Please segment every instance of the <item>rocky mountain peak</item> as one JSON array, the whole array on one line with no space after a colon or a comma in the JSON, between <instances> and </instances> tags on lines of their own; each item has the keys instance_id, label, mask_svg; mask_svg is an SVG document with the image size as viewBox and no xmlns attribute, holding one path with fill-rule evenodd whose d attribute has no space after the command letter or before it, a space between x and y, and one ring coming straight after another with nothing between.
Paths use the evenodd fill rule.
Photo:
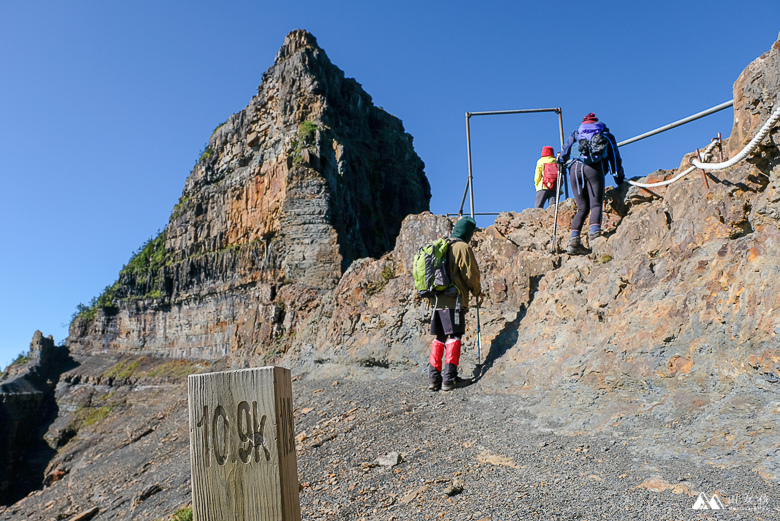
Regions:
<instances>
[{"instance_id":1,"label":"rocky mountain peak","mask_svg":"<svg viewBox=\"0 0 780 521\"><path fill-rule=\"evenodd\" d=\"M289 326L290 315L284 301L332 289L355 259L380 256L393 249L404 217L427 210L431 195L423 164L400 120L375 105L360 85L332 64L311 34L299 29L290 33L248 105L216 128L193 170L163 232L141 248L120 274L118 281L72 324L68 345L78 351L144 352L169 356L220 357L229 354L273 350L273 340L279 338Z\"/></svg>"},{"instance_id":2,"label":"rocky mountain peak","mask_svg":"<svg viewBox=\"0 0 780 521\"><path fill-rule=\"evenodd\" d=\"M275 61L275 65L277 65L291 56L307 48L319 50L322 50L317 43L316 39L312 34L305 30L297 29L290 32L286 37L283 45L277 53Z\"/></svg>"}]
</instances>

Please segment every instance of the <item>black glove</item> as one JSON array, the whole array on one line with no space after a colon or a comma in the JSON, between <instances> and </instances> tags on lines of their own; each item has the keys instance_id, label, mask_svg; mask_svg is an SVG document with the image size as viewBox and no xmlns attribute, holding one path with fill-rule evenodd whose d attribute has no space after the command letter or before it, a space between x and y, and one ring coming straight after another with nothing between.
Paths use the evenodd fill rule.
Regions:
<instances>
[{"instance_id":1,"label":"black glove","mask_svg":"<svg viewBox=\"0 0 780 521\"><path fill-rule=\"evenodd\" d=\"M623 173L624 172L617 173L614 177L616 183L619 187L625 181L625 177Z\"/></svg>"}]
</instances>

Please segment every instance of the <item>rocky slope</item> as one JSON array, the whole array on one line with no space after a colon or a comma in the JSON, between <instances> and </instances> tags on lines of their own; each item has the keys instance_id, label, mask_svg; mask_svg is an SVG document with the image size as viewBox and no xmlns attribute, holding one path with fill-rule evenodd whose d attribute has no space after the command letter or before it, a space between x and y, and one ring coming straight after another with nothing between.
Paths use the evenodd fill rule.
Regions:
<instances>
[{"instance_id":1,"label":"rocky slope","mask_svg":"<svg viewBox=\"0 0 780 521\"><path fill-rule=\"evenodd\" d=\"M780 515L775 485L742 463L724 468L701 461L674 459L653 450L656 443L676 438L676 432L651 423L562 436L559 428L537 413L540 394L500 394L489 392L482 382L452 393L423 392L427 377L421 372L391 377L392 372L375 368L363 370L368 379L294 377L293 386L302 519L402 520L449 519L466 520L569 519L701 519L691 508L699 493L716 494L729 508L722 516L736 520L777 519ZM94 406L116 408L102 420L81 428L77 438L61 448L47 475L46 487L0 511L0 520L169 519L190 503L186 383L183 378L150 376L165 368L161 359L140 360L133 375L125 379L80 378L110 370L123 362L95 355L66 375L58 392L59 401L70 408L91 399ZM225 368L192 365L186 370L195 371Z\"/></svg>"},{"instance_id":2,"label":"rocky slope","mask_svg":"<svg viewBox=\"0 0 780 521\"><path fill-rule=\"evenodd\" d=\"M466 436L492 420L536 433L578 437L598 433L619 438L637 460L656 462L659 468L707 468L708 480L677 487L674 476L633 475L630 485L616 484L609 494L635 486L659 494L714 492L713 468L770 489L780 475L777 433L779 366L776 276L780 269L780 129L775 129L749 161L707 175L708 188L699 173L653 191L626 186L607 192L606 237L595 242L592 255L574 258L550 253L552 211L532 209L500 215L493 226L475 233L474 244L488 296L481 310L482 364L476 365L475 337L476 309L471 309L462 370L475 376L476 384L436 401L453 414L437 417L467 454ZM419 244L450 232L452 220L417 210L404 219L392 249L368 259L340 244L344 229L332 211L323 222L294 225L291 215L317 214L290 185L274 206L268 198L231 213L216 201L229 188L234 199L259 177L225 177L210 184L227 152L229 141L220 128L211 139L217 153L204 160L193 174L162 240L165 263L155 259L160 247L150 245L145 272L125 270L108 306L74 322L68 344L80 366L64 374L55 391L60 410L46 437L58 451L46 470L48 487L4 511L5 519L70 517L98 508L101 519L165 517L189 500L184 373L276 361L292 368L299 382L294 388L302 467L323 474L309 480L335 492L340 456L323 446L337 438L341 453L354 454L383 440L379 434L350 441L350 417L360 414L332 381L355 382L357 397L370 390L380 409L358 418L360 428L380 433L399 400L397 374L407 375L421 390L428 351L427 316L411 291L410 261ZM725 150L732 155L748 141L775 107L779 91L780 43L747 67L735 84L735 125ZM362 495L378 510L349 509L350 515L385 519L386 489L373 484ZM523 421L500 414L474 416L468 408L498 411L514 398L521 404ZM558 242L564 243L575 207L570 199L561 205ZM311 41L305 33L292 33L272 70L280 67L298 46L290 41ZM503 433L507 458L534 441ZM335 190L324 174L295 181L320 183L321 192L332 205ZM321 494L303 499L308 517L322 511ZM415 450L424 451L427 430L406 440ZM323 148L317 161L296 146L302 163L323 165ZM278 98L277 110L295 112L300 105ZM426 509L403 513L399 518L424 519ZM278 229L261 224L276 211L279 216ZM660 170L646 177L651 182L677 173ZM227 237L240 237L235 248L220 249ZM401 429L422 428L419 419L399 424ZM120 480L105 477L105 468L117 469ZM298 232L315 230L311 244ZM231 173L250 167L237 160ZM471 405L463 409L450 402L461 399ZM502 487L506 477L498 475L492 485ZM420 183L422 199L427 204L426 183ZM259 203L267 208L249 217ZM314 409L323 422L307 416ZM648 511L636 518L658 518ZM304 44L303 57L315 49ZM288 126L300 136L304 127ZM586 479L571 486L589 487ZM324 398L313 406L314 394Z\"/></svg>"},{"instance_id":3,"label":"rocky slope","mask_svg":"<svg viewBox=\"0 0 780 521\"><path fill-rule=\"evenodd\" d=\"M732 168L707 174L709 188L698 173L661 189L644 190L626 185L607 193L607 237L595 242L591 256L571 258L548 253L553 212L533 209L500 215L493 226L475 234L474 243L488 297L481 314L484 363L473 372L491 390L514 393L545 390L537 412L566 430L582 431L635 423L645 416L677 432L679 442L659 449L720 464L749 460L766 477L780 478L780 454L776 440L780 370L778 344L780 299L775 281L780 265L776 252L780 246L780 130L775 128L750 160ZM425 366L429 340L419 307L409 292L409 262L416 246L451 226L445 218L424 214L407 217L394 251L380 259L355 263L322 306L301 320L288 362L310 370L326 364L400 365ZM748 142L774 109L780 86L780 43L749 66L735 83L735 134L725 148L733 154ZM575 206L569 200L563 204L559 241L563 244ZM466 344L474 344L475 310ZM665 178L678 172L655 172L648 180ZM680 168L689 167L685 157Z\"/></svg>"}]
</instances>

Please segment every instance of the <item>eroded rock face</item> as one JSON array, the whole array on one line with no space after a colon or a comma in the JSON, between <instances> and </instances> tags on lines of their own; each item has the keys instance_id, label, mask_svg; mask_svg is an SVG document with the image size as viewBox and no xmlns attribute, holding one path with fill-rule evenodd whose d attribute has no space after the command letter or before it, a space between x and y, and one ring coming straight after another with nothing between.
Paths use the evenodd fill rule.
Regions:
<instances>
[{"instance_id":1,"label":"eroded rock face","mask_svg":"<svg viewBox=\"0 0 780 521\"><path fill-rule=\"evenodd\" d=\"M755 60L746 68L734 84L734 110L735 116L733 128L726 149L730 157L741 150L752 139L756 132L763 124L777 107L780 100L780 38L771 49ZM778 144L778 131L774 130L772 139L764 142L762 149L771 143ZM757 157L761 157L760 152Z\"/></svg>"},{"instance_id":2,"label":"eroded rock face","mask_svg":"<svg viewBox=\"0 0 780 521\"><path fill-rule=\"evenodd\" d=\"M12 503L40 486L41 475L51 453L42 441L47 425L56 416L57 410L54 398L54 386L61 373L71 366L65 348L55 346L52 336L44 337L40 331L36 331L31 342L27 360L10 366L0 380L0 505Z\"/></svg>"},{"instance_id":3,"label":"eroded rock face","mask_svg":"<svg viewBox=\"0 0 780 521\"><path fill-rule=\"evenodd\" d=\"M76 353L119 352L212 358L266 352L283 331L285 302L279 299L284 286L294 286L296 297L334 289L344 271L358 258L379 256L392 249L404 216L429 209L430 187L420 161L400 120L373 105L370 95L331 63L312 35L299 29L290 33L250 104L215 130L206 150L193 171L163 233L147 245L126 268L111 291L111 305L98 306L93 317L86 314L72 323L68 344Z\"/></svg>"},{"instance_id":4,"label":"eroded rock face","mask_svg":"<svg viewBox=\"0 0 780 521\"><path fill-rule=\"evenodd\" d=\"M174 259L259 243L256 249L262 256L246 266L245 271L277 272L282 279L315 287L332 288L345 268L359 257L378 256L392 248L404 216L427 209L431 194L421 161L413 151L411 136L405 133L401 121L373 105L371 97L356 83L331 63L312 35L300 30L289 34L273 65L264 75L257 93L245 110L232 116L215 131L209 143L209 157L204 157L186 183L180 208L174 214L166 234L166 251L172 251Z\"/></svg>"}]
</instances>

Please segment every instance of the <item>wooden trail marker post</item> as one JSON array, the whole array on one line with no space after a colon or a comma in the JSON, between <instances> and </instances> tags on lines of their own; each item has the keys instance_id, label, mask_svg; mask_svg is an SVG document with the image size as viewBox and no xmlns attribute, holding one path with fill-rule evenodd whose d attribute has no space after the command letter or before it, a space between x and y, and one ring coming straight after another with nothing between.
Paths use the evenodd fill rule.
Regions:
<instances>
[{"instance_id":1,"label":"wooden trail marker post","mask_svg":"<svg viewBox=\"0 0 780 521\"><path fill-rule=\"evenodd\" d=\"M194 520L199 521L235 520L248 521L301 521L294 434L291 379L290 370L278 367L264 367L232 371L190 375L188 379L191 467Z\"/></svg>"}]
</instances>

